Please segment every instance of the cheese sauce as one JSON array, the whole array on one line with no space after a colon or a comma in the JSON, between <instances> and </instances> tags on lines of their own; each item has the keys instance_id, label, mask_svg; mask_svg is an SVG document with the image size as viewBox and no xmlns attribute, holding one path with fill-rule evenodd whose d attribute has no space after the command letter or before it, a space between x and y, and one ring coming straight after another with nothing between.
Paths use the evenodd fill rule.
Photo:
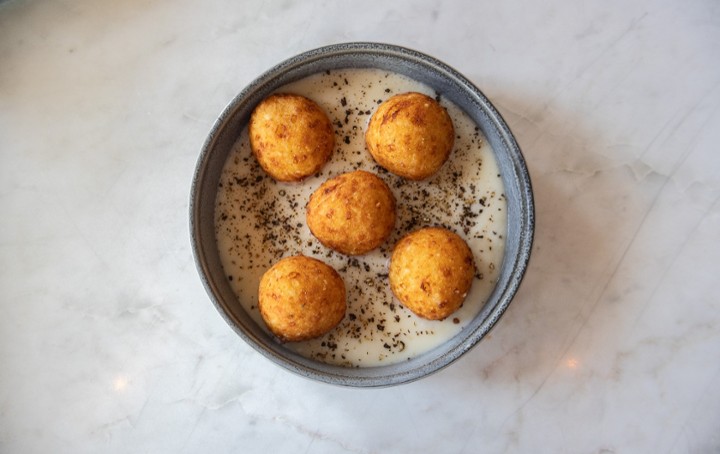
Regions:
<instances>
[{"instance_id":1,"label":"cheese sauce","mask_svg":"<svg viewBox=\"0 0 720 454\"><path fill-rule=\"evenodd\" d=\"M300 254L318 258L336 269L345 281L348 304L345 318L335 329L321 338L285 345L300 354L323 362L351 367L370 367L403 361L438 346L460 332L482 308L495 285L502 262L507 213L503 185L493 152L475 123L460 109L427 86L401 75L377 69L345 69L316 74L280 88L276 91L299 94L314 100L325 110L334 126L336 137L335 151L327 165L318 174L298 183L279 183L264 173L252 154L246 126L236 143L223 169L216 199L215 220L217 243L225 274L241 305L259 325L265 327L257 306L258 284L263 273L283 257ZM473 284L462 307L444 321L431 321L420 318L401 305L391 292L388 279L388 264L393 245L406 233L426 226L443 226L457 233L466 240L473 251L477 269ZM379 104L393 95L412 91L435 97L447 109L453 121L456 137L453 152L438 173L425 181L413 182L396 176L379 167L366 150L364 136L367 123ZM363 256L349 257L326 248L310 233L305 220L305 207L313 191L327 179L359 168L379 175L392 190L397 200L397 219L395 231L381 247Z\"/></svg>"}]
</instances>

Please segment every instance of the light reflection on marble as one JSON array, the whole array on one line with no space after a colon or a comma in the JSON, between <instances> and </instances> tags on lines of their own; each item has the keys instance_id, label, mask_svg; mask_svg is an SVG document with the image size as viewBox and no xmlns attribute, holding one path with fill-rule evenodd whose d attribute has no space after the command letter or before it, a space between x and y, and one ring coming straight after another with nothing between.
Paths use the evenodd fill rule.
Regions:
<instances>
[{"instance_id":1,"label":"light reflection on marble","mask_svg":"<svg viewBox=\"0 0 720 454\"><path fill-rule=\"evenodd\" d=\"M715 2L489 2L363 2L352 5L329 2L156 2L20 1L0 2L0 376L0 452L303 452L307 453L456 452L720 452L720 202L720 6ZM456 364L420 382L384 390L350 390L314 383L283 371L250 349L226 325L209 302L192 263L187 223L189 185L200 146L219 111L255 76L285 58L316 46L354 40L372 40L408 46L432 54L464 73L491 98L515 132L528 161L536 194L538 228L531 266L518 296L491 335Z\"/></svg>"}]
</instances>

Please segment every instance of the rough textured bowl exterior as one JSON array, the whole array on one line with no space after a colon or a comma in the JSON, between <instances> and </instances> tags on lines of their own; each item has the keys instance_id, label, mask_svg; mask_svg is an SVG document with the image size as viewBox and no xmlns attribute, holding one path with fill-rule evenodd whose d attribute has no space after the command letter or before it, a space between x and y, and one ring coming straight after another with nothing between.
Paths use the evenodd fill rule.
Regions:
<instances>
[{"instance_id":1,"label":"rough textured bowl exterior","mask_svg":"<svg viewBox=\"0 0 720 454\"><path fill-rule=\"evenodd\" d=\"M507 308L518 288L528 264L534 232L534 206L530 179L520 148L504 120L482 92L463 76L440 61L419 52L391 45L374 43L346 43L324 47L306 52L282 62L253 81L227 106L214 125L202 149L192 183L190 207L191 237L197 268L210 297L221 314L238 335L258 351L282 367L305 377L337 385L360 387L378 387L395 385L420 379L449 365L473 347L489 332ZM216 244L214 229L214 205L220 174L227 157L256 105L278 87L315 73L342 68L377 68L405 75L430 86L464 110L478 125L494 150L502 175L508 207L508 226L504 258L496 287L480 312L457 336L434 349L405 362L385 366L365 368L349 368L321 363L298 355L272 339L243 309L225 278Z\"/></svg>"}]
</instances>

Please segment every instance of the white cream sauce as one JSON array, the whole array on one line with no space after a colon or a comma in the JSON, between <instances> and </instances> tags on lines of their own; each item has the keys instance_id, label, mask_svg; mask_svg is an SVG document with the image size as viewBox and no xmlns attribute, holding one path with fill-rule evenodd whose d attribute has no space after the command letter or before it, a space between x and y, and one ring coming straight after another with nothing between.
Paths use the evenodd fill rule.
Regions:
<instances>
[{"instance_id":1,"label":"white cream sauce","mask_svg":"<svg viewBox=\"0 0 720 454\"><path fill-rule=\"evenodd\" d=\"M328 363L356 367L367 367L400 362L438 346L460 332L481 309L494 288L502 262L506 229L506 203L502 181L493 152L478 128L464 112L428 87L404 76L375 69L346 69L317 74L285 86L277 91L304 95L318 103L328 114L335 128L336 146L330 161L318 174L298 183L279 183L266 175L252 155L245 127L223 169L216 200L215 219L217 241L221 260L230 284L237 295L238 301L260 326L265 326L257 308L258 285L262 274L281 258L301 254L317 258L334 267L345 280L348 306L345 318L336 329L321 338L285 345L305 356ZM387 276L392 247L406 233L427 226L443 226L454 231L466 240L473 251L477 269L475 280L463 306L444 321L431 321L420 318L401 305L391 292ZM449 159L437 174L425 181L412 182L386 172L376 164L365 148L364 133L368 120L379 104L393 95L411 91L421 92L437 99L448 111L455 127L456 141ZM397 199L398 218L395 231L382 247L363 256L349 257L326 248L313 237L306 224L305 207L312 192L327 179L357 168L377 173L389 186Z\"/></svg>"}]
</instances>

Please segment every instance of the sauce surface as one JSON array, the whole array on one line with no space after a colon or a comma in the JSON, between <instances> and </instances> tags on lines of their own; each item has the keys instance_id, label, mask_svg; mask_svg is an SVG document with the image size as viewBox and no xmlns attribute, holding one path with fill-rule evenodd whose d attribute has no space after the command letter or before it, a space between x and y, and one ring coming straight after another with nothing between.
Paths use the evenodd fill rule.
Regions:
<instances>
[{"instance_id":1,"label":"sauce surface","mask_svg":"<svg viewBox=\"0 0 720 454\"><path fill-rule=\"evenodd\" d=\"M314 100L325 110L334 126L336 137L335 150L329 162L318 174L298 183L277 183L261 169L251 152L246 126L237 141L223 169L216 198L215 223L218 249L226 276L241 305L261 327L266 327L257 308L258 284L263 273L283 257L300 254L320 259L337 270L346 283L348 306L345 318L334 330L321 338L285 345L301 355L324 362L352 367L368 367L404 361L440 345L461 331L482 308L494 288L502 262L507 213L503 185L493 152L480 130L464 112L427 86L401 75L377 69L344 69L317 74L279 88L276 92L296 93ZM387 275L393 245L407 233L427 226L443 226L459 234L472 249L476 264L475 280L462 307L444 321L431 321L420 318L401 305L391 292ZM367 123L379 104L393 95L411 91L421 92L435 98L448 110L455 128L455 145L450 157L437 174L424 181L413 182L389 173L377 165L365 148L364 135ZM363 256L349 257L326 248L310 233L305 220L305 207L313 191L329 178L357 169L373 172L385 181L394 193L397 203L396 229L381 247Z\"/></svg>"}]
</instances>

